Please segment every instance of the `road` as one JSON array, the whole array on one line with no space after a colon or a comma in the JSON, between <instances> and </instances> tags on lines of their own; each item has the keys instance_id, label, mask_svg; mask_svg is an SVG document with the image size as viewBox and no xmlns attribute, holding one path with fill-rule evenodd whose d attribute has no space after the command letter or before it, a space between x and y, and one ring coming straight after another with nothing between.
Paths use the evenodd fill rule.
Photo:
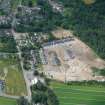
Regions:
<instances>
[{"instance_id":1,"label":"road","mask_svg":"<svg viewBox=\"0 0 105 105\"><path fill-rule=\"evenodd\" d=\"M8 95L3 93L1 94L0 95L2 97L3 97L15 99L19 99L20 96L18 96Z\"/></svg>"},{"instance_id":2,"label":"road","mask_svg":"<svg viewBox=\"0 0 105 105\"><path fill-rule=\"evenodd\" d=\"M23 60L22 59L20 47L18 45L16 46L17 48L19 57L21 66L23 73L24 78L26 83L27 91L27 95L26 97L30 103L31 99L31 91L29 82L27 76L27 72L23 67ZM15 38L16 34L15 36L16 33L12 30L13 36L14 34L14 38L16 41L16 36Z\"/></svg>"}]
</instances>

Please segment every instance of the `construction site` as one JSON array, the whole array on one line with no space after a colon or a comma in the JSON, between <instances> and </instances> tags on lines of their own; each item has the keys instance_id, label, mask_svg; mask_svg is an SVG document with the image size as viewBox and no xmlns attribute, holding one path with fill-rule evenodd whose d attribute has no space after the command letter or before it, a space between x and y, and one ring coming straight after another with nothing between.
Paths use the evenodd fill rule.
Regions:
<instances>
[{"instance_id":1,"label":"construction site","mask_svg":"<svg viewBox=\"0 0 105 105\"><path fill-rule=\"evenodd\" d=\"M43 44L43 47L40 51L40 55L42 62L43 66L43 70L46 75L50 78L52 78L56 80L63 81L74 81L91 80L104 81L105 79L104 77L100 76L93 76L92 68L95 67L100 69L105 67L105 62L98 57L88 46L75 37L71 36L69 36L69 37L61 39L62 40L57 40Z\"/></svg>"}]
</instances>

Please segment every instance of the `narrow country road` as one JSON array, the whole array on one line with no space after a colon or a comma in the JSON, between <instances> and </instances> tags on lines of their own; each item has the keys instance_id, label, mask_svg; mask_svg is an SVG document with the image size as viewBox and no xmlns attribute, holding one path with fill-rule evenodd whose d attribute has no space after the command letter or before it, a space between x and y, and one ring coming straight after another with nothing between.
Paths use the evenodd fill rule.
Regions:
<instances>
[{"instance_id":1,"label":"narrow country road","mask_svg":"<svg viewBox=\"0 0 105 105\"><path fill-rule=\"evenodd\" d=\"M1 94L0 95L2 97L3 97L15 99L19 99L19 96L8 95L3 93Z\"/></svg>"},{"instance_id":2,"label":"narrow country road","mask_svg":"<svg viewBox=\"0 0 105 105\"><path fill-rule=\"evenodd\" d=\"M23 67L23 60L22 59L20 47L17 45L17 48L20 61L21 66L23 73L24 78L26 83L27 90L27 94L26 99L27 97L28 101L31 101L31 92L30 85L28 81L27 74L24 68ZM13 35L15 40L16 40L16 36L15 38L16 34L15 36L16 33L12 30Z\"/></svg>"}]
</instances>

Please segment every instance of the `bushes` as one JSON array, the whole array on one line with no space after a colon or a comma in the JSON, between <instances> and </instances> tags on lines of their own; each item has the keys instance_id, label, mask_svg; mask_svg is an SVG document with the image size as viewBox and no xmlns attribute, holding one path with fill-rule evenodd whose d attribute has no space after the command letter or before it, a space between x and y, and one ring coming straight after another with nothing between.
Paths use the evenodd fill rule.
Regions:
<instances>
[{"instance_id":1,"label":"bushes","mask_svg":"<svg viewBox=\"0 0 105 105\"><path fill-rule=\"evenodd\" d=\"M98 87L103 86L105 86L105 82L98 81L92 80L88 81L72 81L67 83L67 85L72 85L70 86L75 85L76 85L79 86L77 85L84 86L100 86Z\"/></svg>"},{"instance_id":2,"label":"bushes","mask_svg":"<svg viewBox=\"0 0 105 105\"><path fill-rule=\"evenodd\" d=\"M105 68L103 69L101 69L93 68L93 74L96 75L101 76L105 76Z\"/></svg>"}]
</instances>

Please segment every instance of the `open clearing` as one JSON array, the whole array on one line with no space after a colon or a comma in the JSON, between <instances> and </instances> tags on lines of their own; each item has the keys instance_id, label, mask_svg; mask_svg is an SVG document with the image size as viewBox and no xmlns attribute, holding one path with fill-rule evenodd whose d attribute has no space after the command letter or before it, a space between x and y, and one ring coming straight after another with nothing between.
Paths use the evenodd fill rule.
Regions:
<instances>
[{"instance_id":1,"label":"open clearing","mask_svg":"<svg viewBox=\"0 0 105 105\"><path fill-rule=\"evenodd\" d=\"M19 62L18 56L15 54L9 54L5 55L6 54L0 56L0 78L1 80L5 80L6 85L5 88L5 92L6 94L19 96L22 95L26 95L26 87L25 82L23 76L23 75Z\"/></svg>"},{"instance_id":2,"label":"open clearing","mask_svg":"<svg viewBox=\"0 0 105 105\"><path fill-rule=\"evenodd\" d=\"M0 98L0 105L17 105L17 104L16 100L7 98L1 97Z\"/></svg>"},{"instance_id":3,"label":"open clearing","mask_svg":"<svg viewBox=\"0 0 105 105\"><path fill-rule=\"evenodd\" d=\"M65 84L56 82L51 82L51 87L54 91L56 95L57 95L60 102L60 105L104 105L105 103L105 87L98 87L98 86L96 87L92 86L94 87L90 86L91 87L85 86L70 86L69 84L69 86Z\"/></svg>"}]
</instances>

